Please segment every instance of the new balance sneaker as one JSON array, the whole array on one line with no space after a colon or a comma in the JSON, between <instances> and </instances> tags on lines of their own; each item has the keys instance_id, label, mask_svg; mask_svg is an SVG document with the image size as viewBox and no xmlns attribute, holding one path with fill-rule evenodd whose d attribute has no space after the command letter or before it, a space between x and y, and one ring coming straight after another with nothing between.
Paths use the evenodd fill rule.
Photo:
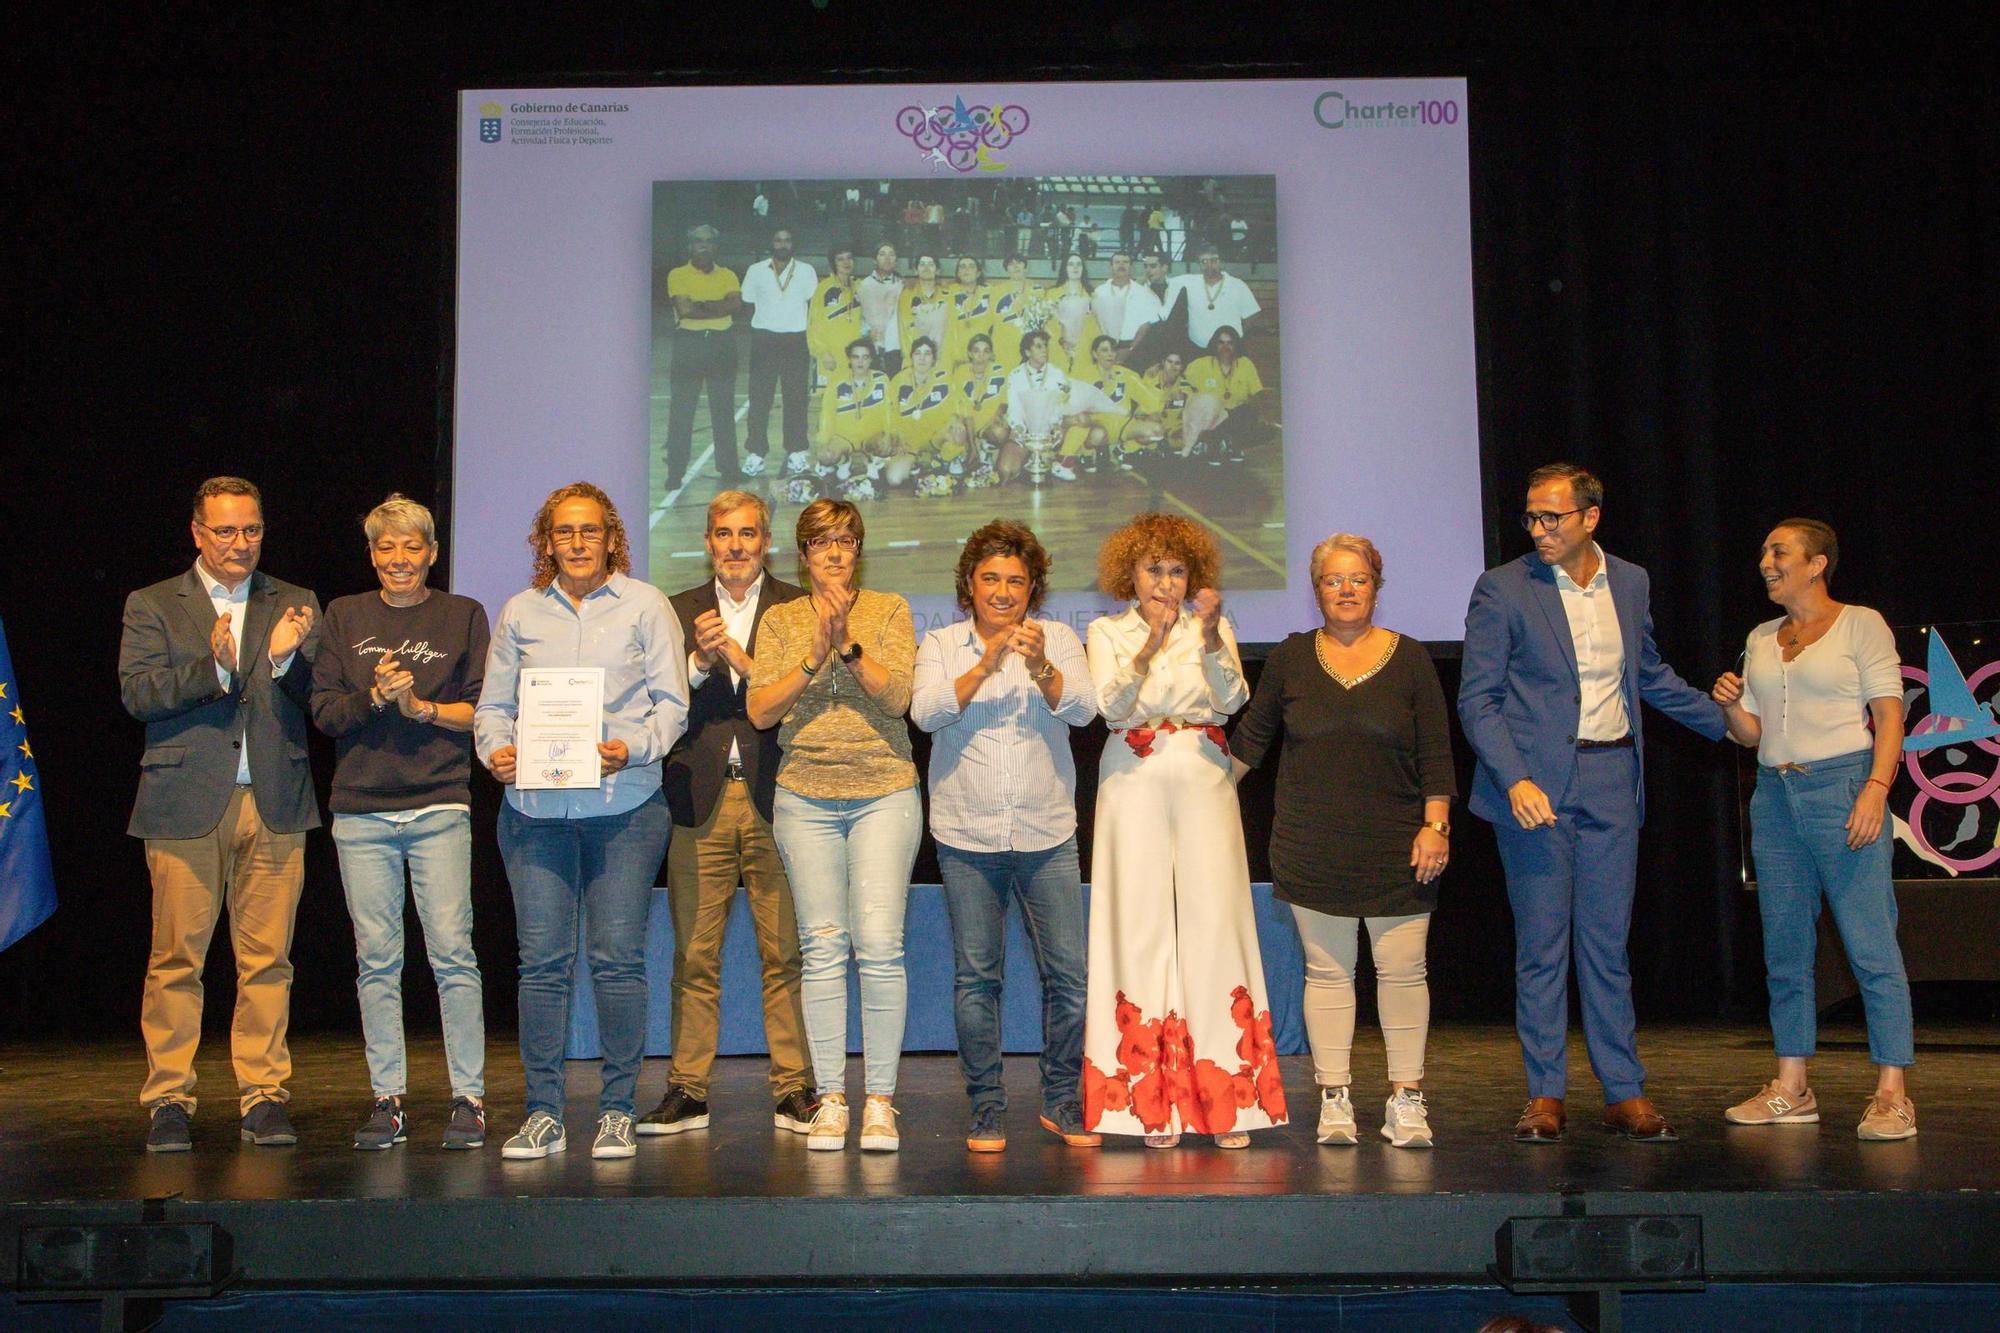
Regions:
<instances>
[{"instance_id":1,"label":"new balance sneaker","mask_svg":"<svg viewBox=\"0 0 2000 1333\"><path fill-rule=\"evenodd\" d=\"M843 1097L828 1096L821 1099L808 1131L807 1149L817 1151L839 1151L844 1149L849 1122L849 1109Z\"/></svg>"},{"instance_id":2,"label":"new balance sneaker","mask_svg":"<svg viewBox=\"0 0 2000 1333\"><path fill-rule=\"evenodd\" d=\"M805 1089L794 1089L778 1101L774 1110L774 1127L799 1134L809 1134L818 1108L818 1102Z\"/></svg>"},{"instance_id":3,"label":"new balance sneaker","mask_svg":"<svg viewBox=\"0 0 2000 1333\"><path fill-rule=\"evenodd\" d=\"M1857 1127L1857 1138L1866 1141L1895 1141L1914 1137L1917 1132L1914 1102L1903 1096L1885 1097L1879 1093L1871 1098Z\"/></svg>"},{"instance_id":4,"label":"new balance sneaker","mask_svg":"<svg viewBox=\"0 0 2000 1333\"><path fill-rule=\"evenodd\" d=\"M563 1123L547 1112L538 1111L529 1115L515 1134L507 1140L502 1149L502 1158L515 1160L538 1159L566 1151L566 1133Z\"/></svg>"},{"instance_id":5,"label":"new balance sneaker","mask_svg":"<svg viewBox=\"0 0 2000 1333\"><path fill-rule=\"evenodd\" d=\"M471 1150L483 1147L485 1140L485 1116L483 1106L468 1097L459 1097L454 1100L442 1144L443 1148L449 1150Z\"/></svg>"},{"instance_id":6,"label":"new balance sneaker","mask_svg":"<svg viewBox=\"0 0 2000 1333\"><path fill-rule=\"evenodd\" d=\"M661 1103L637 1123L636 1131L639 1135L650 1136L670 1135L707 1128L710 1124L710 1114L707 1102L692 1098L683 1088L670 1084Z\"/></svg>"},{"instance_id":7,"label":"new balance sneaker","mask_svg":"<svg viewBox=\"0 0 2000 1333\"><path fill-rule=\"evenodd\" d=\"M1809 1124L1820 1121L1815 1094L1808 1088L1801 1096L1795 1097L1784 1091L1774 1079L1749 1099L1725 1109L1725 1118L1732 1123L1742 1125Z\"/></svg>"},{"instance_id":8,"label":"new balance sneaker","mask_svg":"<svg viewBox=\"0 0 2000 1333\"><path fill-rule=\"evenodd\" d=\"M256 1103L243 1117L240 1134L241 1139L257 1146L289 1146L297 1143L297 1135L287 1116L283 1106L276 1101L266 1100Z\"/></svg>"},{"instance_id":9,"label":"new balance sneaker","mask_svg":"<svg viewBox=\"0 0 2000 1333\"><path fill-rule=\"evenodd\" d=\"M899 1151L900 1139L896 1123L897 1114L889 1097L872 1095L865 1099L859 1142L862 1151L890 1152Z\"/></svg>"},{"instance_id":10,"label":"new balance sneaker","mask_svg":"<svg viewBox=\"0 0 2000 1333\"><path fill-rule=\"evenodd\" d=\"M155 1107L152 1114L145 1146L148 1153L172 1153L189 1151L191 1147L191 1119L185 1107L178 1102L164 1102Z\"/></svg>"},{"instance_id":11,"label":"new balance sneaker","mask_svg":"<svg viewBox=\"0 0 2000 1333\"><path fill-rule=\"evenodd\" d=\"M1427 1106L1424 1095L1419 1089L1405 1088L1397 1090L1385 1103L1384 1121L1381 1130L1382 1135L1398 1148L1429 1148L1433 1146L1432 1130L1428 1121Z\"/></svg>"},{"instance_id":12,"label":"new balance sneaker","mask_svg":"<svg viewBox=\"0 0 2000 1333\"><path fill-rule=\"evenodd\" d=\"M983 1104L974 1109L966 1140L967 1151L978 1153L998 1153L1004 1151L1006 1146L1006 1137L1002 1122L1002 1111L997 1105Z\"/></svg>"},{"instance_id":13,"label":"new balance sneaker","mask_svg":"<svg viewBox=\"0 0 2000 1333\"><path fill-rule=\"evenodd\" d=\"M608 1111L601 1115L591 1153L593 1159L611 1159L630 1158L637 1155L632 1116L626 1112Z\"/></svg>"},{"instance_id":14,"label":"new balance sneaker","mask_svg":"<svg viewBox=\"0 0 2000 1333\"><path fill-rule=\"evenodd\" d=\"M1348 1087L1322 1088L1316 1137L1318 1143L1332 1145L1352 1145L1358 1142L1357 1124L1352 1109Z\"/></svg>"},{"instance_id":15,"label":"new balance sneaker","mask_svg":"<svg viewBox=\"0 0 2000 1333\"><path fill-rule=\"evenodd\" d=\"M1096 1147L1102 1145L1102 1136L1088 1129L1084 1122L1083 1110L1076 1102L1064 1102L1040 1117L1040 1126L1060 1137L1068 1147Z\"/></svg>"},{"instance_id":16,"label":"new balance sneaker","mask_svg":"<svg viewBox=\"0 0 2000 1333\"><path fill-rule=\"evenodd\" d=\"M356 1132L353 1145L356 1150L371 1151L385 1150L407 1140L407 1116L399 1100L392 1097L381 1097L374 1101L370 1117Z\"/></svg>"},{"instance_id":17,"label":"new balance sneaker","mask_svg":"<svg viewBox=\"0 0 2000 1333\"><path fill-rule=\"evenodd\" d=\"M762 475L766 469L766 460L761 454L750 453L741 460L742 474L746 477L754 477Z\"/></svg>"}]
</instances>

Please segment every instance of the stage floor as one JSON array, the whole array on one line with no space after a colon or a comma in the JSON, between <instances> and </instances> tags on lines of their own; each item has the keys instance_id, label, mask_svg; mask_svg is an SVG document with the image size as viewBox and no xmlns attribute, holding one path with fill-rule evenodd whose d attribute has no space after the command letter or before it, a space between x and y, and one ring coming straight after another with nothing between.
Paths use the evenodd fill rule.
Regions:
<instances>
[{"instance_id":1,"label":"stage floor","mask_svg":"<svg viewBox=\"0 0 2000 1333\"><path fill-rule=\"evenodd\" d=\"M1230 1153L1192 1135L1172 1153L1113 1138L1100 1150L1068 1149L1038 1127L1034 1058L1007 1061L1009 1150L990 1156L964 1150L966 1105L953 1056L905 1057L899 1154L808 1153L802 1137L773 1129L761 1058L719 1061L709 1131L641 1141L635 1160L593 1162L595 1063L571 1065L570 1152L542 1162L504 1162L498 1146L520 1118L521 1078L511 1045L489 1045L490 1138L482 1153L446 1153L436 1145L446 1106L441 1043L412 1042L412 1140L386 1153L353 1152L350 1135L368 1108L359 1037L309 1037L295 1044L294 1149L240 1145L224 1042L207 1041L198 1069L211 1097L196 1118L194 1152L160 1157L142 1152L145 1122L132 1098L144 1070L137 1043L0 1047L0 1245L11 1251L16 1226L139 1219L145 1199L152 1217L216 1220L232 1231L249 1281L291 1285L436 1282L440 1227L457 1281L961 1279L1029 1275L1076 1280L1455 1278L1483 1276L1500 1220L1580 1208L1590 1213L1701 1213L1711 1277L1796 1280L1968 1279L2000 1268L2000 1026L1924 1028L1912 1081L1921 1135L1901 1144L1860 1144L1852 1130L1872 1081L1859 1031L1827 1031L1815 1077L1824 1123L1758 1130L1726 1125L1719 1112L1768 1076L1768 1034L1749 1027L1649 1027L1641 1035L1651 1094L1682 1131L1678 1145L1628 1144L1596 1128L1597 1089L1574 1037L1570 1136L1554 1147L1516 1146L1507 1135L1525 1093L1510 1029L1446 1025L1433 1032L1427 1085L1439 1145L1432 1151L1395 1150L1378 1137L1380 1036L1364 1031L1356 1046L1362 1144L1317 1146L1310 1062L1286 1059L1294 1122ZM642 1112L661 1095L665 1062L649 1061L639 1087Z\"/></svg>"}]
</instances>

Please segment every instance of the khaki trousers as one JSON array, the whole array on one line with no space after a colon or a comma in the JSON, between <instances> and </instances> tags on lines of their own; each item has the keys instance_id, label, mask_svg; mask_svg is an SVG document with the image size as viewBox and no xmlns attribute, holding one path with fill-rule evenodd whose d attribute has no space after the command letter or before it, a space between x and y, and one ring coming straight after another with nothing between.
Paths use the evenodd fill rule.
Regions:
<instances>
[{"instance_id":1,"label":"khaki trousers","mask_svg":"<svg viewBox=\"0 0 2000 1333\"><path fill-rule=\"evenodd\" d=\"M264 1099L284 1103L289 1095L284 1086L292 1071L287 1039L293 969L289 954L302 887L305 832L277 833L263 826L250 788L237 787L214 831L196 839L146 839L146 857L153 890L152 937L140 1017L149 1066L139 1102L148 1108L177 1101L192 1113L196 1105L194 1059L201 1035L204 961L223 907L228 909L238 982L230 1044L242 1113Z\"/></svg>"},{"instance_id":2,"label":"khaki trousers","mask_svg":"<svg viewBox=\"0 0 2000 1333\"><path fill-rule=\"evenodd\" d=\"M790 886L768 822L757 813L744 781L725 781L708 821L694 829L676 827L668 849L669 894L674 933L671 1024L672 1064L669 1081L695 1099L705 1101L719 1037L721 961L728 916L739 881L746 889L762 967L763 1009L774 1101L812 1085L807 1069L802 1008L800 944Z\"/></svg>"}]
</instances>

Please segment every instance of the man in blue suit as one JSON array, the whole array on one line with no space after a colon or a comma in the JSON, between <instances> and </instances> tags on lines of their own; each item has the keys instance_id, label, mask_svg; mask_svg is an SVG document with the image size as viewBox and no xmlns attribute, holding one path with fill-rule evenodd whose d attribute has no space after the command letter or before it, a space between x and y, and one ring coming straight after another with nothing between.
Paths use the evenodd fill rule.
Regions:
<instances>
[{"instance_id":1,"label":"man in blue suit","mask_svg":"<svg viewBox=\"0 0 2000 1333\"><path fill-rule=\"evenodd\" d=\"M1517 1019L1531 1097L1514 1131L1518 1142L1554 1142L1564 1131L1568 965L1574 947L1589 1060L1605 1091L1605 1126L1638 1141L1673 1142L1676 1132L1643 1094L1644 1071L1637 1055L1627 944L1644 807L1642 701L1712 740L1725 734L1721 709L1662 662L1653 641L1647 574L1642 568L1605 554L1592 537L1600 520L1602 483L1580 467L1559 462L1531 473L1523 521L1535 551L1480 576L1467 613L1459 715L1479 760L1469 808L1494 825L1516 927Z\"/></svg>"}]
</instances>

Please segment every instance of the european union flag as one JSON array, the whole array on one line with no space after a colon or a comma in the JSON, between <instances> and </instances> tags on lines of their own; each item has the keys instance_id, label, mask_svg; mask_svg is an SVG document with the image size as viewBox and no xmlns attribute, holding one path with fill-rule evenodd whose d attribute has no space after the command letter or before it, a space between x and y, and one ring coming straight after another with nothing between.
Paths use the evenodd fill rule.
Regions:
<instances>
[{"instance_id":1,"label":"european union flag","mask_svg":"<svg viewBox=\"0 0 2000 1333\"><path fill-rule=\"evenodd\" d=\"M56 902L52 867L42 807L37 765L27 735L24 713L3 628L0 624L0 949L5 949L52 914Z\"/></svg>"}]
</instances>

